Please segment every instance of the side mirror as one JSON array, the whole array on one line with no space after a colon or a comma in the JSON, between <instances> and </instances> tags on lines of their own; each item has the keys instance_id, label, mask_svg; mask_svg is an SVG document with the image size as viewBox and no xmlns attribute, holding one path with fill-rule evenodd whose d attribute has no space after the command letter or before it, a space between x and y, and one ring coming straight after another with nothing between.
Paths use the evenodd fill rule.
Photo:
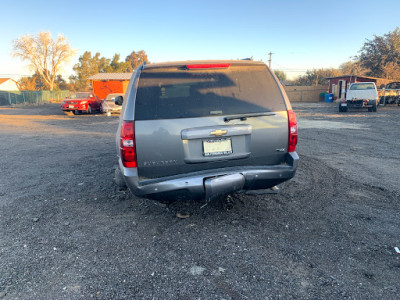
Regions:
<instances>
[{"instance_id":1,"label":"side mirror","mask_svg":"<svg viewBox=\"0 0 400 300\"><path fill-rule=\"evenodd\" d=\"M115 101L114 101L116 105L120 105L120 107L123 103L123 97L121 96L117 96L116 98L115 96Z\"/></svg>"}]
</instances>

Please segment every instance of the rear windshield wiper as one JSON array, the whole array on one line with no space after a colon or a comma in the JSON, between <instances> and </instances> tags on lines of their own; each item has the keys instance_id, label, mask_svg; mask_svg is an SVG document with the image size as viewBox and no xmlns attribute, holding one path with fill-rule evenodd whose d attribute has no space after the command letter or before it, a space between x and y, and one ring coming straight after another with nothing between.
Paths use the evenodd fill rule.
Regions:
<instances>
[{"instance_id":1,"label":"rear windshield wiper","mask_svg":"<svg viewBox=\"0 0 400 300\"><path fill-rule=\"evenodd\" d=\"M261 113L249 113L237 115L227 116L229 117L224 117L224 122L228 122L231 120L238 119L242 121L243 121L250 117L266 116L270 116L277 115L273 112L263 112Z\"/></svg>"}]
</instances>

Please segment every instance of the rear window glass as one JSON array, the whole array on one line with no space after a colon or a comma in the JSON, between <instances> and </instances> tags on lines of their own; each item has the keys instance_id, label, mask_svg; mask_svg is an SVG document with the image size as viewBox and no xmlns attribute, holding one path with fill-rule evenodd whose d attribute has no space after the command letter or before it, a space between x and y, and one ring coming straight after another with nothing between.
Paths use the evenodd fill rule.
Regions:
<instances>
[{"instance_id":1,"label":"rear window glass","mask_svg":"<svg viewBox=\"0 0 400 300\"><path fill-rule=\"evenodd\" d=\"M366 90L375 89L374 84L370 83L361 83L357 84L353 84L350 88L350 90Z\"/></svg>"},{"instance_id":2,"label":"rear window glass","mask_svg":"<svg viewBox=\"0 0 400 300\"><path fill-rule=\"evenodd\" d=\"M226 69L212 69L190 70L174 68L162 69L144 69L140 76L136 98L135 109L135 120L141 120L181 118L203 117L217 115L225 115L286 110L285 104L279 88L272 76L264 66L231 66Z\"/></svg>"}]
</instances>

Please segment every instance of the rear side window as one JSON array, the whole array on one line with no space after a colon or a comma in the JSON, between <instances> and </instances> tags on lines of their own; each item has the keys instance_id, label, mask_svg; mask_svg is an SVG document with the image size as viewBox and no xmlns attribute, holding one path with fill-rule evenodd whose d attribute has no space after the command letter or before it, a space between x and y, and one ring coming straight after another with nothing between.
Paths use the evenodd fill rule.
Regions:
<instances>
[{"instance_id":1,"label":"rear side window","mask_svg":"<svg viewBox=\"0 0 400 300\"><path fill-rule=\"evenodd\" d=\"M174 68L162 69L146 69L142 71L139 81L136 98L135 109L135 120L142 120L184 118L203 117L210 116L287 110L280 90L274 79L265 66L231 66L225 69L210 69L190 70Z\"/></svg>"},{"instance_id":2,"label":"rear side window","mask_svg":"<svg viewBox=\"0 0 400 300\"><path fill-rule=\"evenodd\" d=\"M350 88L350 90L368 90L375 89L374 84L372 83L360 83L356 84L353 84Z\"/></svg>"}]
</instances>

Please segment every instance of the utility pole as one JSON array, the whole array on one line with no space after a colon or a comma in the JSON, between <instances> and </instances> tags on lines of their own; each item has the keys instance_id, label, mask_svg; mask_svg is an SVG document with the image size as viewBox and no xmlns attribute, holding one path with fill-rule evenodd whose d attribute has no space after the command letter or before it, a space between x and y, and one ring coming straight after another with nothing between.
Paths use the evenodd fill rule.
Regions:
<instances>
[{"instance_id":1,"label":"utility pole","mask_svg":"<svg viewBox=\"0 0 400 300\"><path fill-rule=\"evenodd\" d=\"M271 63L272 59L271 58L273 53L271 52L267 53L269 54L269 61L268 59L269 64L269 68L271 68Z\"/></svg>"}]
</instances>

